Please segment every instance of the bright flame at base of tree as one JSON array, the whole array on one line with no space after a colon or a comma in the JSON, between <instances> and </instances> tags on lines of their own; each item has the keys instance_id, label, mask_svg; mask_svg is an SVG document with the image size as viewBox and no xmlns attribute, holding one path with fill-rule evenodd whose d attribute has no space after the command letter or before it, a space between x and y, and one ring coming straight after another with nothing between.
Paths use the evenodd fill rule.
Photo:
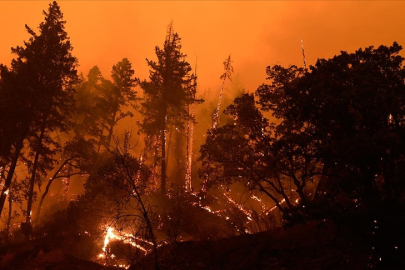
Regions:
<instances>
[{"instance_id":1,"label":"bright flame at base of tree","mask_svg":"<svg viewBox=\"0 0 405 270\"><path fill-rule=\"evenodd\" d=\"M105 260L104 265L111 265L110 261L114 261L116 257L112 252L111 254L110 245L111 240L116 240L121 241L126 244L128 244L144 252L145 256L151 251L140 245L136 242L142 242L151 246L153 246L153 243L144 239L140 238L128 233L116 232L113 227L106 227L106 233L104 239L104 244L102 248L103 253L99 253L98 257ZM125 268L129 268L129 265L119 264L114 264L112 265Z\"/></svg>"},{"instance_id":2,"label":"bright flame at base of tree","mask_svg":"<svg viewBox=\"0 0 405 270\"><path fill-rule=\"evenodd\" d=\"M188 128L189 132L187 140L188 140L188 145L186 163L186 170L185 189L190 192L192 188L191 181L192 156L193 152L193 138L194 124L192 120L189 120L188 124ZM192 109L192 119L194 119L195 111L195 104L193 104Z\"/></svg>"}]
</instances>

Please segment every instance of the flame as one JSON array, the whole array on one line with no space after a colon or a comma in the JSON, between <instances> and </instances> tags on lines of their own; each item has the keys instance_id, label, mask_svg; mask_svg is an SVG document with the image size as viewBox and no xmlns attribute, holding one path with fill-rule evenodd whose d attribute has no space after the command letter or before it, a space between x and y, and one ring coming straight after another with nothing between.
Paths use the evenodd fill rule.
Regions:
<instances>
[{"instance_id":1,"label":"flame","mask_svg":"<svg viewBox=\"0 0 405 270\"><path fill-rule=\"evenodd\" d=\"M64 177L63 179L62 177L62 182L66 183L65 184L65 187L63 189L63 196L66 197L67 197L69 191L70 179L69 177Z\"/></svg>"},{"instance_id":2,"label":"flame","mask_svg":"<svg viewBox=\"0 0 405 270\"><path fill-rule=\"evenodd\" d=\"M154 141L153 149L157 149L154 151L153 152L153 164L152 173L151 177L153 185L153 190L157 190L157 155L159 139L160 136L158 135Z\"/></svg>"},{"instance_id":3,"label":"flame","mask_svg":"<svg viewBox=\"0 0 405 270\"><path fill-rule=\"evenodd\" d=\"M214 114L212 130L213 129L215 130L218 124L219 113L224 89L226 78L228 78L227 74L231 69L232 71L231 64L231 60L230 55L224 63L225 70L225 74L220 77L223 79L218 102L215 113Z\"/></svg>"},{"instance_id":4,"label":"flame","mask_svg":"<svg viewBox=\"0 0 405 270\"><path fill-rule=\"evenodd\" d=\"M219 77L223 80L222 83L221 89L220 91L218 103L214 114L213 121L212 129L210 131L211 135L218 125L219 113L222 100L223 92L226 80L228 77L230 80L230 73L234 71L231 65L231 57L229 54L229 57L225 60L224 65L225 70L224 74ZM205 173L202 185L201 191L205 198L205 194L207 190L208 181L208 177L209 177L208 173ZM210 160L208 156L208 160L207 167L208 169L210 165Z\"/></svg>"},{"instance_id":5,"label":"flame","mask_svg":"<svg viewBox=\"0 0 405 270\"><path fill-rule=\"evenodd\" d=\"M266 215L267 215L271 212L273 211L278 207L276 205L272 207L268 210L267 209ZM284 202L287 200L283 199L279 202L280 205L284 203Z\"/></svg>"},{"instance_id":6,"label":"flame","mask_svg":"<svg viewBox=\"0 0 405 270\"><path fill-rule=\"evenodd\" d=\"M259 202L261 202L261 199L257 197L257 196L253 194L251 197L253 199Z\"/></svg>"},{"instance_id":7,"label":"flame","mask_svg":"<svg viewBox=\"0 0 405 270\"><path fill-rule=\"evenodd\" d=\"M143 163L143 159L142 155L140 155L139 162L139 168L136 173L135 184L137 187L139 184L140 179L141 175L141 170Z\"/></svg>"},{"instance_id":8,"label":"flame","mask_svg":"<svg viewBox=\"0 0 405 270\"><path fill-rule=\"evenodd\" d=\"M136 243L136 241L145 243L146 244L153 246L153 243L149 241L133 235L128 233L120 232L115 232L114 228L112 227L107 227L106 234L104 238L104 244L102 248L103 253L101 253L97 256L102 259L106 258L105 259L105 265L109 264L107 263L110 258L113 259L116 257L114 254L110 254L109 245L112 239L113 240L117 240L121 241L126 244L129 244L134 247L144 252L145 256L151 251L149 250L148 250L144 247ZM127 268L130 266L123 265L119 265L120 268L121 267Z\"/></svg>"},{"instance_id":9,"label":"flame","mask_svg":"<svg viewBox=\"0 0 405 270\"><path fill-rule=\"evenodd\" d=\"M244 213L249 221L252 221L252 216L251 212L245 209L243 205L237 203L234 199L230 197L230 190L226 192L225 191L224 195L230 203L231 203L236 207L242 212Z\"/></svg>"},{"instance_id":10,"label":"flame","mask_svg":"<svg viewBox=\"0 0 405 270\"><path fill-rule=\"evenodd\" d=\"M186 161L186 175L185 179L186 183L185 182L185 187L187 191L191 191L192 186L191 185L191 168L192 164L193 144L193 136L194 126L194 122L189 120L188 123L189 132L187 140L188 140L188 145ZM192 109L192 116L191 114L192 119L194 119L195 111L195 105L193 102Z\"/></svg>"}]
</instances>

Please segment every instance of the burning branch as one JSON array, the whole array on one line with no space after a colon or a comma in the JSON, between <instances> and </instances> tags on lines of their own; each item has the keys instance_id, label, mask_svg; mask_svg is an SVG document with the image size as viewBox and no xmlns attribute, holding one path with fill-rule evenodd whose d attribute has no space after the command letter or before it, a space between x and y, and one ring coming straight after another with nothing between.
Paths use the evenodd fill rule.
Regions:
<instances>
[{"instance_id":1,"label":"burning branch","mask_svg":"<svg viewBox=\"0 0 405 270\"><path fill-rule=\"evenodd\" d=\"M222 84L221 88L218 102L216 110L214 114L212 130L213 129L215 130L218 124L219 112L221 104L223 92L225 84L225 82L227 78L231 81L231 76L234 71L232 66L231 63L231 56L229 55L227 59L223 62L224 66L224 72L220 77L221 80L222 78Z\"/></svg>"},{"instance_id":2,"label":"burning branch","mask_svg":"<svg viewBox=\"0 0 405 270\"><path fill-rule=\"evenodd\" d=\"M106 233L104 239L104 244L102 248L103 253L99 253L99 257L105 259L105 265L110 265L109 260L115 258L115 255L111 253L109 245L110 245L111 240L118 240L130 245L144 252L145 256L151 251L149 250L137 243L138 242L142 242L149 245L153 246L155 245L151 242L128 233L124 233L115 231L113 227L107 227L106 229ZM123 265L120 265L121 268ZM124 266L126 269L127 267Z\"/></svg>"},{"instance_id":3,"label":"burning branch","mask_svg":"<svg viewBox=\"0 0 405 270\"><path fill-rule=\"evenodd\" d=\"M83 171L69 172L68 170L67 174L61 175L59 174L61 173L63 168L67 165L71 165L71 163L70 162L74 160L80 156L73 156L71 157L64 160L64 161L59 167L52 177L50 177L44 192L41 197L36 216L36 219L39 219L40 217L42 206L45 199L54 180L58 179L59 178L69 178L72 176L85 174L85 172Z\"/></svg>"},{"instance_id":4,"label":"burning branch","mask_svg":"<svg viewBox=\"0 0 405 270\"><path fill-rule=\"evenodd\" d=\"M143 223L148 234L147 237L149 238L153 248L156 269L159 269L156 237L153 231L152 222L150 218L150 206L146 204L146 202L141 194L142 184L141 185L142 162L142 156L139 160L135 160L128 152L130 148L129 138L129 134L125 133L123 144L123 146L121 146L118 139L114 138L116 146L113 153L118 171L116 177L112 180L114 185L124 191L129 198L135 199L136 207L135 209L141 213L129 215L136 220L138 220ZM123 239L113 235L112 230L108 230L110 237L114 237L119 239ZM129 216L127 215L117 215L116 219L118 219ZM135 244L136 247L142 250L141 246ZM128 240L128 243L131 243L132 240ZM137 168L134 170L134 165ZM131 202L124 202L127 204Z\"/></svg>"},{"instance_id":5,"label":"burning branch","mask_svg":"<svg viewBox=\"0 0 405 270\"><path fill-rule=\"evenodd\" d=\"M221 106L223 92L225 84L225 82L227 78L231 81L231 76L234 71L234 70L231 64L231 55L229 55L227 59L223 62L224 66L224 72L220 77L221 80L222 78L222 84L219 97L218 103L214 114L213 121L213 125L210 131L211 135L213 132L216 128L218 124L220 106ZM206 194L205 193L207 189L208 180L209 176L208 173L205 173L201 191L202 194ZM210 165L210 160L208 156L207 165L207 169Z\"/></svg>"}]
</instances>

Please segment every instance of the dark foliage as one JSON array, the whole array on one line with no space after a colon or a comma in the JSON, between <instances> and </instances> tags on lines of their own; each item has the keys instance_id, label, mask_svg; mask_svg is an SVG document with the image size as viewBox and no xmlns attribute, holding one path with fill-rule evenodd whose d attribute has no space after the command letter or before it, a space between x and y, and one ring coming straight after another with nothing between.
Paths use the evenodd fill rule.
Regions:
<instances>
[{"instance_id":1,"label":"dark foliage","mask_svg":"<svg viewBox=\"0 0 405 270\"><path fill-rule=\"evenodd\" d=\"M337 222L345 221L358 224L359 232L371 241L387 265L395 262L399 239L404 239L400 229L405 221L402 215L404 208L404 125L405 71L402 65L404 58L398 55L402 47L395 43L391 47L381 46L377 49L370 47L350 54L345 52L329 60L321 59L308 72L294 66L286 68L280 66L268 67L267 72L271 84L261 85L256 92L260 108L256 108L254 95L245 95L237 99L225 112L234 119L234 123L223 126L211 134L201 149L203 163L209 155L213 162L209 169L214 177L212 184L227 184L240 180L250 189L258 188L272 198L277 206L284 214L285 221L290 224L314 218L331 218ZM268 111L278 120L272 126L263 115ZM290 192L287 184L293 185L294 194Z\"/></svg>"}]
</instances>

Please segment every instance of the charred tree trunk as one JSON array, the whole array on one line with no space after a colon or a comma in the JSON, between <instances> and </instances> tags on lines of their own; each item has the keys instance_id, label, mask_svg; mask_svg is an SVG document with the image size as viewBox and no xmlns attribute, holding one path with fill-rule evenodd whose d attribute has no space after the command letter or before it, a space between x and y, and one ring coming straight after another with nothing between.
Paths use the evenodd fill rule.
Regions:
<instances>
[{"instance_id":1,"label":"charred tree trunk","mask_svg":"<svg viewBox=\"0 0 405 270\"><path fill-rule=\"evenodd\" d=\"M8 201L9 201L8 218L6 226L5 236L5 240L7 244L9 239L8 239L10 232L10 228L12 212L12 201L11 196L9 196Z\"/></svg>"},{"instance_id":2,"label":"charred tree trunk","mask_svg":"<svg viewBox=\"0 0 405 270\"><path fill-rule=\"evenodd\" d=\"M99 137L98 148L97 152L100 153L101 149L102 146L106 147L106 139L104 135L104 130L105 130L107 125L105 120L103 121L102 121Z\"/></svg>"},{"instance_id":3,"label":"charred tree trunk","mask_svg":"<svg viewBox=\"0 0 405 270\"><path fill-rule=\"evenodd\" d=\"M159 136L156 136L156 138L154 138L153 149L153 157L152 172L151 179L152 177L152 182L154 190L157 190L157 171L159 160L158 146L159 142Z\"/></svg>"},{"instance_id":4,"label":"charred tree trunk","mask_svg":"<svg viewBox=\"0 0 405 270\"><path fill-rule=\"evenodd\" d=\"M164 127L161 132L162 133L161 140L162 153L161 160L161 193L162 195L166 195L166 123L164 123Z\"/></svg>"},{"instance_id":5,"label":"charred tree trunk","mask_svg":"<svg viewBox=\"0 0 405 270\"><path fill-rule=\"evenodd\" d=\"M170 150L172 143L172 136L173 126L171 127L170 128L169 141L167 143L166 161L166 169L169 165L168 164L170 152Z\"/></svg>"},{"instance_id":6,"label":"charred tree trunk","mask_svg":"<svg viewBox=\"0 0 405 270\"><path fill-rule=\"evenodd\" d=\"M21 138L16 145L14 155L12 159L7 177L5 181L4 187L1 192L0 203L0 216L2 212L2 210L3 210L7 195L7 191L11 188L10 187L17 163L20 153L23 147L23 144L24 138Z\"/></svg>"},{"instance_id":7,"label":"charred tree trunk","mask_svg":"<svg viewBox=\"0 0 405 270\"><path fill-rule=\"evenodd\" d=\"M114 112L113 112L109 128L108 132L108 136L106 142L106 146L107 148L110 147L113 133L114 128L115 124L116 117L118 110L118 108L115 108Z\"/></svg>"},{"instance_id":8,"label":"charred tree trunk","mask_svg":"<svg viewBox=\"0 0 405 270\"><path fill-rule=\"evenodd\" d=\"M29 189L29 195L27 203L26 223L29 224L31 223L31 217L32 213L31 213L33 202L34 187L35 185L36 172L38 167L38 162L41 152L42 141L44 137L45 133L45 127L42 127L40 135L38 141L36 152L34 160L32 172L29 184L30 184Z\"/></svg>"},{"instance_id":9,"label":"charred tree trunk","mask_svg":"<svg viewBox=\"0 0 405 270\"><path fill-rule=\"evenodd\" d=\"M218 101L217 106L214 112L212 128L211 127L210 134L212 135L214 131L217 127L219 119L219 114L222 100L223 92L225 84L227 77L230 81L231 79L231 75L233 72L233 68L231 64L231 56L229 55L227 59L223 62L224 66L224 73L219 77L222 81L222 85L221 87ZM201 190L200 193L201 193L203 198L205 198L205 193L206 193L209 180L209 174L207 169L207 173L204 174L204 177ZM207 158L207 168L209 168L211 163L210 161L211 159L209 155Z\"/></svg>"},{"instance_id":10,"label":"charred tree trunk","mask_svg":"<svg viewBox=\"0 0 405 270\"><path fill-rule=\"evenodd\" d=\"M129 169L129 167L125 160L125 153L121 152L117 146L117 153L125 170L126 179L131 187L131 196L135 198L138 203L140 212L141 211L143 220L146 224L146 229L153 246L154 255L155 269L158 270L160 269L159 264L157 239L155 234L153 231L153 225L151 220L149 216L150 210L150 206L151 205L147 206L140 193L136 184L138 178L142 167L142 163L140 163L139 169L137 173L136 179L134 179L132 174ZM164 158L161 159L164 161Z\"/></svg>"},{"instance_id":11,"label":"charred tree trunk","mask_svg":"<svg viewBox=\"0 0 405 270\"><path fill-rule=\"evenodd\" d=\"M186 167L185 186L186 190L191 191L192 187L191 179L192 169L192 164L193 144L193 137L194 123L195 109L195 105L193 102L192 107L192 112L191 119L188 119L188 123L187 128L188 126L187 133L187 147L186 152L187 150L186 161Z\"/></svg>"},{"instance_id":12,"label":"charred tree trunk","mask_svg":"<svg viewBox=\"0 0 405 270\"><path fill-rule=\"evenodd\" d=\"M61 164L61 165L50 179L48 182L44 192L40 200L37 212L36 219L39 219L40 217L42 206L45 198L49 191L51 185L55 179L59 178L58 175L66 164L70 161L74 159L76 157L71 157L73 158L67 159Z\"/></svg>"}]
</instances>

